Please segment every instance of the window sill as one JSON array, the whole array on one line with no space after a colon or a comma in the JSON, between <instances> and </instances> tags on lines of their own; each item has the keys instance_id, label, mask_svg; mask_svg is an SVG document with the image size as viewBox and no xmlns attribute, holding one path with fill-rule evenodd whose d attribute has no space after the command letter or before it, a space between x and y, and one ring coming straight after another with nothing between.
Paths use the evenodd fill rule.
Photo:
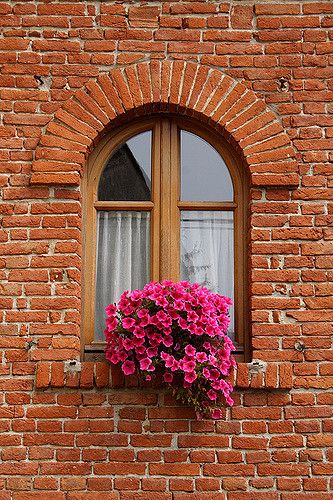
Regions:
<instances>
[{"instance_id":1,"label":"window sill","mask_svg":"<svg viewBox=\"0 0 333 500\"><path fill-rule=\"evenodd\" d=\"M105 343L97 342L96 343L86 344L84 348L83 359L84 361L93 362L105 362ZM233 355L237 363L244 363L245 359L246 359L243 347L239 345L233 353Z\"/></svg>"},{"instance_id":2,"label":"window sill","mask_svg":"<svg viewBox=\"0 0 333 500\"><path fill-rule=\"evenodd\" d=\"M59 361L46 362L45 360L37 363L36 371L35 386L37 389L60 388L64 387L76 389L79 388L83 389L102 388L110 387L115 388L133 388L138 387L138 380L134 377L124 377L121 371L120 367L111 365L106 362L82 361L69 361L65 362ZM293 372L291 363L284 363L254 361L250 363L239 362L230 379L236 389L284 390L293 388ZM152 386L147 384L146 388Z\"/></svg>"}]
</instances>

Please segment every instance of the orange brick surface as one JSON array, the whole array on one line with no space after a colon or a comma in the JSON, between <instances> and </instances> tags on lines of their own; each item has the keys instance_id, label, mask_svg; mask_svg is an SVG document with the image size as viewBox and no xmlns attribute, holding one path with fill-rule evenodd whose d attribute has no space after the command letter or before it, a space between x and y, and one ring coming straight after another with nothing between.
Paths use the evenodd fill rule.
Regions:
<instances>
[{"instance_id":1,"label":"orange brick surface","mask_svg":"<svg viewBox=\"0 0 333 500\"><path fill-rule=\"evenodd\" d=\"M0 1L0 329L0 500L296 500L333 499L333 397L333 356L332 351L333 293L333 142L333 2L308 0L230 0L145 2L99 0ZM225 409L221 421L196 421L193 409L182 407L160 388L139 388L136 381L126 382L120 371L102 361L87 361L81 355L82 193L80 187L90 153L110 129L150 113L180 113L217 130L239 156L251 185L248 207L249 310L248 319L250 355L230 376L236 387L234 408ZM67 360L82 361L74 370L68 369Z\"/></svg>"}]
</instances>

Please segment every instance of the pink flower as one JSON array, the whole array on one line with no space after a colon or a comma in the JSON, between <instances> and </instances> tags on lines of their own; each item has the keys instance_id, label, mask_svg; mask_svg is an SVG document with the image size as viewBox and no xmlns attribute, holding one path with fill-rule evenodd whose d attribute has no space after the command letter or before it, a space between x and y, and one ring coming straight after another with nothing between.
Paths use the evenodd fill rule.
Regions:
<instances>
[{"instance_id":1,"label":"pink flower","mask_svg":"<svg viewBox=\"0 0 333 500\"><path fill-rule=\"evenodd\" d=\"M176 360L174 360L171 367L171 371L173 371L173 372L179 369L179 362Z\"/></svg>"},{"instance_id":2,"label":"pink flower","mask_svg":"<svg viewBox=\"0 0 333 500\"><path fill-rule=\"evenodd\" d=\"M192 345L188 344L185 348L185 353L189 356L194 356L196 354L196 350Z\"/></svg>"},{"instance_id":3,"label":"pink flower","mask_svg":"<svg viewBox=\"0 0 333 500\"><path fill-rule=\"evenodd\" d=\"M193 371L191 372L189 372L185 374L184 379L187 382L191 384L192 383L197 379L197 376L195 372Z\"/></svg>"},{"instance_id":4,"label":"pink flower","mask_svg":"<svg viewBox=\"0 0 333 500\"><path fill-rule=\"evenodd\" d=\"M146 380L151 380L151 373L160 363L164 368L163 379L166 384L171 384L176 394L192 405L195 392L197 418L203 418L209 416L213 418L222 418L222 412L216 405L216 401L222 394L226 403L232 405L233 401L230 396L233 387L226 379L235 363L231 353L233 349L232 341L226 335L229 322L228 312L230 300L199 285L186 282L174 283L169 280L161 283L155 282L148 283L142 289L123 293L117 305L111 304L105 309L107 315L105 333L107 342L106 357L111 363L120 365L125 375L135 374L137 368L144 373Z\"/></svg>"},{"instance_id":5,"label":"pink flower","mask_svg":"<svg viewBox=\"0 0 333 500\"><path fill-rule=\"evenodd\" d=\"M193 371L195 369L196 365L195 361L183 361L182 365L182 369L183 371L188 373Z\"/></svg>"},{"instance_id":6,"label":"pink flower","mask_svg":"<svg viewBox=\"0 0 333 500\"><path fill-rule=\"evenodd\" d=\"M150 324L151 320L150 316L148 314L143 316L140 319L140 326L143 327L144 327Z\"/></svg>"},{"instance_id":7,"label":"pink flower","mask_svg":"<svg viewBox=\"0 0 333 500\"><path fill-rule=\"evenodd\" d=\"M167 355L167 357L165 359L165 364L166 368L170 368L172 367L175 360L175 358L171 355Z\"/></svg>"},{"instance_id":8,"label":"pink flower","mask_svg":"<svg viewBox=\"0 0 333 500\"><path fill-rule=\"evenodd\" d=\"M145 332L143 328L136 326L133 331L133 335L134 333L135 337L140 338L144 338L145 336Z\"/></svg>"},{"instance_id":9,"label":"pink flower","mask_svg":"<svg viewBox=\"0 0 333 500\"><path fill-rule=\"evenodd\" d=\"M132 318L123 318L122 323L124 329L131 330L135 324L135 320Z\"/></svg>"},{"instance_id":10,"label":"pink flower","mask_svg":"<svg viewBox=\"0 0 333 500\"><path fill-rule=\"evenodd\" d=\"M195 324L191 324L189 327L189 329L193 335L200 336L204 334L204 331L202 327L199 327Z\"/></svg>"},{"instance_id":11,"label":"pink flower","mask_svg":"<svg viewBox=\"0 0 333 500\"><path fill-rule=\"evenodd\" d=\"M148 315L149 311L149 310L145 308L141 308L143 309L140 309L137 313L138 318L142 318Z\"/></svg>"},{"instance_id":12,"label":"pink flower","mask_svg":"<svg viewBox=\"0 0 333 500\"><path fill-rule=\"evenodd\" d=\"M128 356L128 354L124 351L126 350L120 350L118 353L118 361L122 362L126 360Z\"/></svg>"},{"instance_id":13,"label":"pink flower","mask_svg":"<svg viewBox=\"0 0 333 500\"><path fill-rule=\"evenodd\" d=\"M233 406L234 405L234 401L231 397L227 395L225 398L226 399L226 403L230 406Z\"/></svg>"},{"instance_id":14,"label":"pink flower","mask_svg":"<svg viewBox=\"0 0 333 500\"><path fill-rule=\"evenodd\" d=\"M114 317L108 317L107 319L106 317L106 322L107 330L111 332L116 328L118 323L116 318Z\"/></svg>"},{"instance_id":15,"label":"pink flower","mask_svg":"<svg viewBox=\"0 0 333 500\"><path fill-rule=\"evenodd\" d=\"M175 300L174 305L175 309L178 310L184 310L185 306L185 303L181 300Z\"/></svg>"},{"instance_id":16,"label":"pink flower","mask_svg":"<svg viewBox=\"0 0 333 500\"><path fill-rule=\"evenodd\" d=\"M217 360L215 356L211 355L209 355L209 362L214 366L218 365L217 364Z\"/></svg>"},{"instance_id":17,"label":"pink flower","mask_svg":"<svg viewBox=\"0 0 333 500\"><path fill-rule=\"evenodd\" d=\"M157 356L158 352L157 348L151 348L151 347L147 349L147 355L150 359L151 358L155 356Z\"/></svg>"},{"instance_id":18,"label":"pink flower","mask_svg":"<svg viewBox=\"0 0 333 500\"><path fill-rule=\"evenodd\" d=\"M124 374L127 375L133 374L135 371L135 363L131 361L127 360L122 365L122 367L121 367Z\"/></svg>"},{"instance_id":19,"label":"pink flower","mask_svg":"<svg viewBox=\"0 0 333 500\"><path fill-rule=\"evenodd\" d=\"M211 400L216 400L217 398L217 394L214 390L210 389L207 393L208 398Z\"/></svg>"},{"instance_id":20,"label":"pink flower","mask_svg":"<svg viewBox=\"0 0 333 500\"><path fill-rule=\"evenodd\" d=\"M152 362L150 358L147 357L141 360L140 361L140 369L143 370L149 370L150 367L151 369Z\"/></svg>"},{"instance_id":21,"label":"pink flower","mask_svg":"<svg viewBox=\"0 0 333 500\"><path fill-rule=\"evenodd\" d=\"M216 408L212 410L211 417L214 419L221 419L223 415L221 410Z\"/></svg>"},{"instance_id":22,"label":"pink flower","mask_svg":"<svg viewBox=\"0 0 333 500\"><path fill-rule=\"evenodd\" d=\"M214 380L217 380L219 378L220 374L219 370L218 370L214 368L215 369L210 370L210 378Z\"/></svg>"},{"instance_id":23,"label":"pink flower","mask_svg":"<svg viewBox=\"0 0 333 500\"><path fill-rule=\"evenodd\" d=\"M199 317L196 313L196 312L192 310L191 309L188 313L187 317L188 321L195 322L199 319Z\"/></svg>"},{"instance_id":24,"label":"pink flower","mask_svg":"<svg viewBox=\"0 0 333 500\"><path fill-rule=\"evenodd\" d=\"M173 375L171 373L167 372L163 375L163 377L165 382L170 383L173 381Z\"/></svg>"},{"instance_id":25,"label":"pink flower","mask_svg":"<svg viewBox=\"0 0 333 500\"><path fill-rule=\"evenodd\" d=\"M111 363L116 364L118 363L119 359L117 354L116 353L112 353L108 352L106 353L106 357Z\"/></svg>"},{"instance_id":26,"label":"pink flower","mask_svg":"<svg viewBox=\"0 0 333 500\"><path fill-rule=\"evenodd\" d=\"M132 340L128 338L125 338L123 342L123 345L126 351L128 351L134 347Z\"/></svg>"},{"instance_id":27,"label":"pink flower","mask_svg":"<svg viewBox=\"0 0 333 500\"><path fill-rule=\"evenodd\" d=\"M165 336L162 341L163 343L166 347L170 347L173 343L173 339L171 335L167 335L169 336Z\"/></svg>"},{"instance_id":28,"label":"pink flower","mask_svg":"<svg viewBox=\"0 0 333 500\"><path fill-rule=\"evenodd\" d=\"M105 309L107 316L113 316L115 315L117 310L115 305L113 304L109 304L111 305L108 305Z\"/></svg>"},{"instance_id":29,"label":"pink flower","mask_svg":"<svg viewBox=\"0 0 333 500\"><path fill-rule=\"evenodd\" d=\"M135 349L135 352L140 355L143 355L146 351L145 347L141 345L139 347L138 345Z\"/></svg>"},{"instance_id":30,"label":"pink flower","mask_svg":"<svg viewBox=\"0 0 333 500\"><path fill-rule=\"evenodd\" d=\"M207 356L205 352L197 352L196 355L196 360L202 363L207 361Z\"/></svg>"},{"instance_id":31,"label":"pink flower","mask_svg":"<svg viewBox=\"0 0 333 500\"><path fill-rule=\"evenodd\" d=\"M179 325L181 329L187 329L188 325L186 320L180 317L178 320L177 319Z\"/></svg>"}]
</instances>

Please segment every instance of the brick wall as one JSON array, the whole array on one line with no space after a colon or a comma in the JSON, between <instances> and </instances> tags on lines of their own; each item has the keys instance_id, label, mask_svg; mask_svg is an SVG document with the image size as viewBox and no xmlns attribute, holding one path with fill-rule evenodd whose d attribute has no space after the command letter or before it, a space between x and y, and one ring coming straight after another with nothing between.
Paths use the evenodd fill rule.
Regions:
<instances>
[{"instance_id":1,"label":"brick wall","mask_svg":"<svg viewBox=\"0 0 333 500\"><path fill-rule=\"evenodd\" d=\"M11 1L0 2L0 62L1 66L0 237L0 404L0 500L187 500L250 500L332 499L333 495L333 369L332 338L333 190L332 147L333 3L235 0L231 2L197 1L180 2L42 1ZM159 388L137 387L135 379L126 381L106 364L83 361L80 354L81 205L80 180L85 171L86 158L100 138L112 127L151 112L183 112L214 127L234 146L251 178L250 223L250 306L249 329L254 363L241 363L234 377L237 385L235 407L225 410L225 420L197 422L190 408L181 407Z\"/></svg>"}]
</instances>

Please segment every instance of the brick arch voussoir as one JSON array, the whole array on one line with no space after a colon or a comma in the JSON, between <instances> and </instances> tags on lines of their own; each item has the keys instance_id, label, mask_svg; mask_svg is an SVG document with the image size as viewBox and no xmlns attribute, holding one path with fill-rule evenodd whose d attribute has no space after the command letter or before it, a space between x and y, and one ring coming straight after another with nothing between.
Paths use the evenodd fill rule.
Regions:
<instances>
[{"instance_id":1,"label":"brick arch voussoir","mask_svg":"<svg viewBox=\"0 0 333 500\"><path fill-rule=\"evenodd\" d=\"M299 182L298 168L290 138L284 130L276 115L267 106L251 89L218 69L188 61L174 60L153 60L115 69L91 79L58 109L46 127L37 146L32 167L31 184L46 184L79 185L87 156L101 137L111 129L133 118L153 113L181 113L206 123L217 130L229 141L242 157L254 186L297 186Z\"/></svg>"}]
</instances>

